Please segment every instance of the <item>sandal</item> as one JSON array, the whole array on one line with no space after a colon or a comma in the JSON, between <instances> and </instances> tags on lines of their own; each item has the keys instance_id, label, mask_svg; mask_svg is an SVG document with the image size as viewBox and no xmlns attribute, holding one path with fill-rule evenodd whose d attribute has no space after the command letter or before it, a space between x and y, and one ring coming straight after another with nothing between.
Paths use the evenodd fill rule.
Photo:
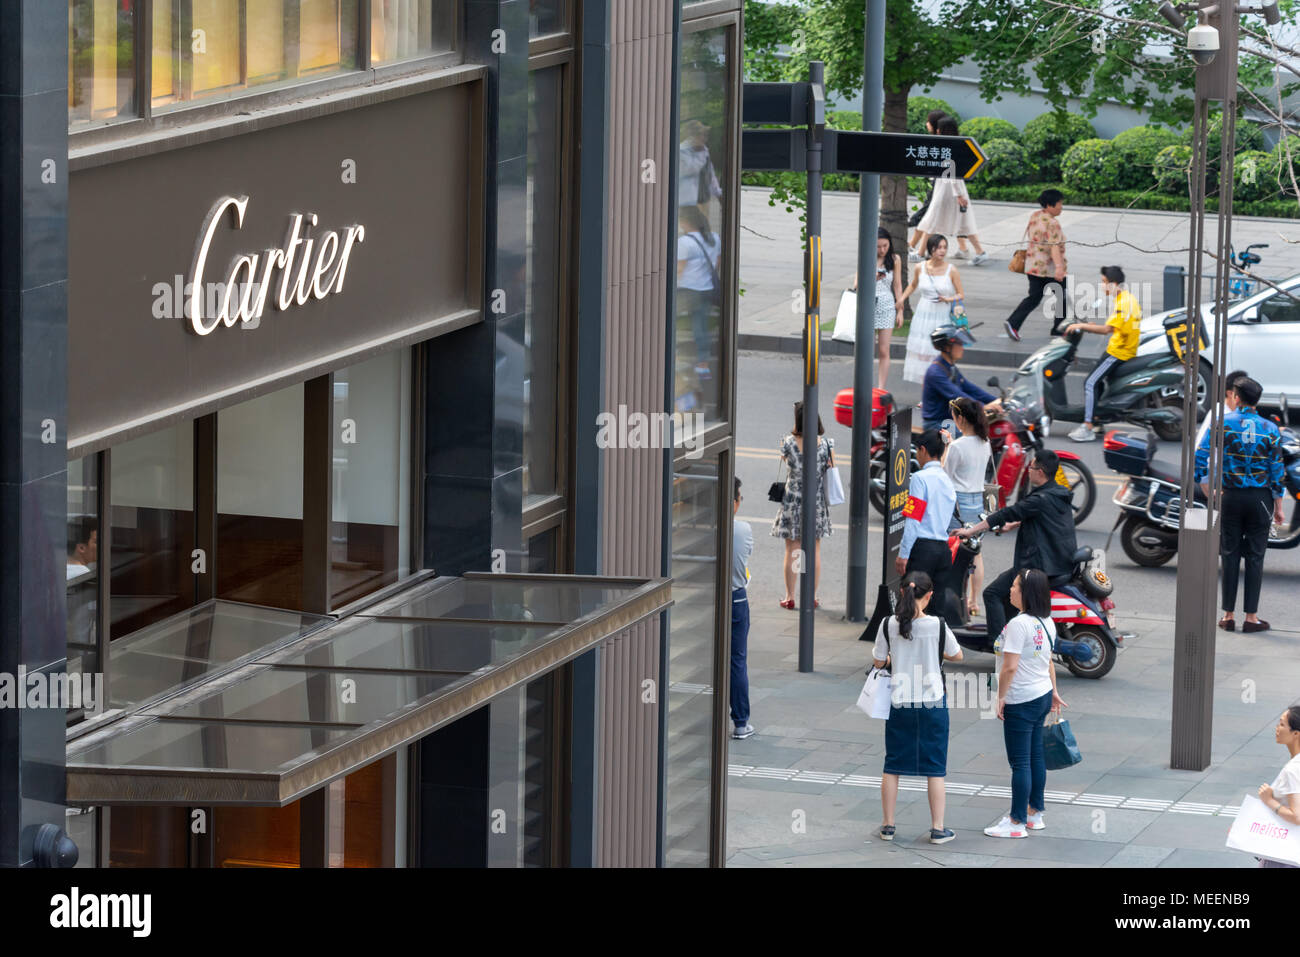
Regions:
<instances>
[{"instance_id":1,"label":"sandal","mask_svg":"<svg viewBox=\"0 0 1300 957\"><path fill-rule=\"evenodd\" d=\"M789 610L793 610L795 606L795 602L792 600L783 600L779 602L779 603L782 608Z\"/></svg>"},{"instance_id":2,"label":"sandal","mask_svg":"<svg viewBox=\"0 0 1300 957\"><path fill-rule=\"evenodd\" d=\"M1218 623L1218 627L1223 630L1230 632L1235 632L1235 621L1231 618L1223 617Z\"/></svg>"}]
</instances>

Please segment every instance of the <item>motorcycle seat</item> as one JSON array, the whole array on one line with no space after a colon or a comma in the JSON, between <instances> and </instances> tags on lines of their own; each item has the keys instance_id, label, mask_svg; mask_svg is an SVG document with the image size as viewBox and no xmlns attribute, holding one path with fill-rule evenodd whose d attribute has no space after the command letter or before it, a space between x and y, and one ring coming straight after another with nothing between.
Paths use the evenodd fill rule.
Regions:
<instances>
[{"instance_id":1,"label":"motorcycle seat","mask_svg":"<svg viewBox=\"0 0 1300 957\"><path fill-rule=\"evenodd\" d=\"M1089 546L1084 546L1077 549L1072 558L1072 564L1078 564L1090 560L1093 556L1093 549Z\"/></svg>"},{"instance_id":2,"label":"motorcycle seat","mask_svg":"<svg viewBox=\"0 0 1300 957\"><path fill-rule=\"evenodd\" d=\"M1181 464L1174 464L1158 459L1152 459L1148 468L1152 477L1177 485L1181 485Z\"/></svg>"}]
</instances>

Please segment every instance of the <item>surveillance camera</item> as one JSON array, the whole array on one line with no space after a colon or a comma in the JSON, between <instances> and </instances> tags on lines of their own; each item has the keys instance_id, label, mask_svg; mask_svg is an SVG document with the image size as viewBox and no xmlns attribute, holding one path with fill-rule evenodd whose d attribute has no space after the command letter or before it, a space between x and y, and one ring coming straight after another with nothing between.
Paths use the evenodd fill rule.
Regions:
<instances>
[{"instance_id":1,"label":"surveillance camera","mask_svg":"<svg viewBox=\"0 0 1300 957\"><path fill-rule=\"evenodd\" d=\"M1158 7L1158 12L1174 27L1179 30L1185 29L1186 25L1185 19L1168 0L1164 0Z\"/></svg>"},{"instance_id":2,"label":"surveillance camera","mask_svg":"<svg viewBox=\"0 0 1300 957\"><path fill-rule=\"evenodd\" d=\"M1204 25L1199 25L1188 31L1188 49L1193 59L1198 65L1203 66L1212 63L1219 48L1219 35L1216 28Z\"/></svg>"}]
</instances>

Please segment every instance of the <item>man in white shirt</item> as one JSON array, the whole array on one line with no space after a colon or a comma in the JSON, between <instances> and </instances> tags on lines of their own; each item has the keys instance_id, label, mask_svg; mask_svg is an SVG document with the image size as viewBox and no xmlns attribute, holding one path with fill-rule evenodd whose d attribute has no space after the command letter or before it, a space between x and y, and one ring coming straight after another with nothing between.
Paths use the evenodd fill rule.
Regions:
<instances>
[{"instance_id":1,"label":"man in white shirt","mask_svg":"<svg viewBox=\"0 0 1300 957\"><path fill-rule=\"evenodd\" d=\"M925 571L934 584L934 597L931 602L932 613L941 617L945 615L951 565L951 553L948 546L948 528L956 506L956 492L941 463L944 445L936 430L926 430L916 441L916 455L921 468L911 475L902 541L896 563L896 570L900 576L916 570Z\"/></svg>"}]
</instances>

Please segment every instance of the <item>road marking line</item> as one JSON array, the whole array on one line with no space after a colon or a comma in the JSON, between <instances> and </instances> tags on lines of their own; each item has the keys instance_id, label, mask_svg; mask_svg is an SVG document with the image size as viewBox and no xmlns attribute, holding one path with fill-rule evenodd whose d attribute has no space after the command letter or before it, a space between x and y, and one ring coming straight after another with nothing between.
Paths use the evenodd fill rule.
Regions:
<instances>
[{"instance_id":1,"label":"road marking line","mask_svg":"<svg viewBox=\"0 0 1300 957\"><path fill-rule=\"evenodd\" d=\"M1048 803L1166 813L1192 814L1202 816L1236 817L1240 806L1155 799L1060 791L1044 791L1044 797ZM787 768L771 768L742 765L728 765L728 773L731 777L832 784L854 787L881 788L882 777ZM945 790L952 794L1006 799L1011 797L1011 788L1007 786L956 782L945 782ZM928 786L926 778L900 777L899 790L911 792L925 792Z\"/></svg>"}]
</instances>

